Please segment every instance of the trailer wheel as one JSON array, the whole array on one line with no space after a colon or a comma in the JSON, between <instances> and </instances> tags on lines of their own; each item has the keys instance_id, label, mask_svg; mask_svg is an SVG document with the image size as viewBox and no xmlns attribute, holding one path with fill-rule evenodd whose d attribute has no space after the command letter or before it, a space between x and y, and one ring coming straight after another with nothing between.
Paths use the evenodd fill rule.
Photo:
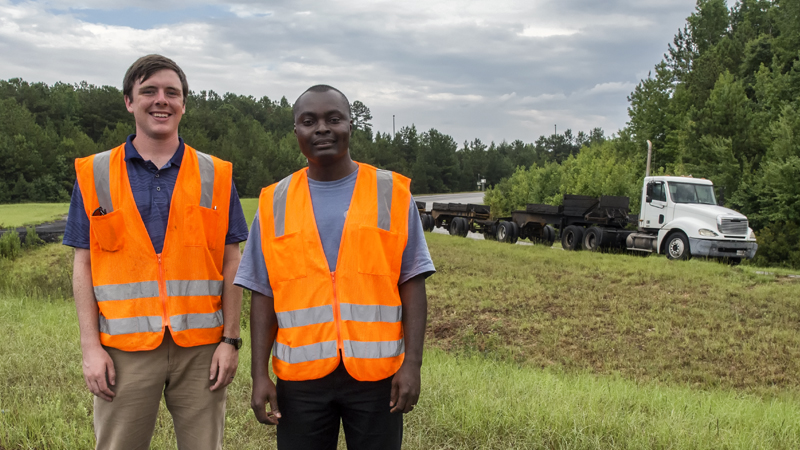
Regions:
<instances>
[{"instance_id":1,"label":"trailer wheel","mask_svg":"<svg viewBox=\"0 0 800 450\"><path fill-rule=\"evenodd\" d=\"M462 237L466 237L469 231L470 226L469 221L465 218L461 217L459 218L458 218L460 223L459 226L459 236Z\"/></svg>"},{"instance_id":2,"label":"trailer wheel","mask_svg":"<svg viewBox=\"0 0 800 450\"><path fill-rule=\"evenodd\" d=\"M687 260L691 258L688 239L682 232L676 232L667 238L665 252L669 260Z\"/></svg>"},{"instance_id":3,"label":"trailer wheel","mask_svg":"<svg viewBox=\"0 0 800 450\"><path fill-rule=\"evenodd\" d=\"M508 222L511 224L512 230L511 240L509 240L509 243L514 244L518 241L520 232L520 229L516 222L511 221L513 222Z\"/></svg>"},{"instance_id":4,"label":"trailer wheel","mask_svg":"<svg viewBox=\"0 0 800 450\"><path fill-rule=\"evenodd\" d=\"M599 250L601 248L603 241L603 231L600 227L593 226L588 229L585 233L583 240L583 249L594 252Z\"/></svg>"},{"instance_id":5,"label":"trailer wheel","mask_svg":"<svg viewBox=\"0 0 800 450\"><path fill-rule=\"evenodd\" d=\"M426 224L425 231L429 232L433 231L435 225L435 221L432 216L433 215L427 214L425 214L426 220Z\"/></svg>"},{"instance_id":6,"label":"trailer wheel","mask_svg":"<svg viewBox=\"0 0 800 450\"><path fill-rule=\"evenodd\" d=\"M457 217L455 218L450 219L448 226L448 230L450 235L452 236L456 236L459 234L458 230L459 222L460 222Z\"/></svg>"},{"instance_id":7,"label":"trailer wheel","mask_svg":"<svg viewBox=\"0 0 800 450\"><path fill-rule=\"evenodd\" d=\"M497 227L496 235L497 241L509 243L511 241L511 237L513 233L513 228L510 222L505 221L501 221Z\"/></svg>"},{"instance_id":8,"label":"trailer wheel","mask_svg":"<svg viewBox=\"0 0 800 450\"><path fill-rule=\"evenodd\" d=\"M555 230L551 225L546 225L543 229L542 234L543 232L543 242L545 245L552 246L555 240Z\"/></svg>"},{"instance_id":9,"label":"trailer wheel","mask_svg":"<svg viewBox=\"0 0 800 450\"><path fill-rule=\"evenodd\" d=\"M581 250L582 244L583 232L583 228L574 225L570 225L565 228L562 233L562 247L566 250Z\"/></svg>"}]
</instances>

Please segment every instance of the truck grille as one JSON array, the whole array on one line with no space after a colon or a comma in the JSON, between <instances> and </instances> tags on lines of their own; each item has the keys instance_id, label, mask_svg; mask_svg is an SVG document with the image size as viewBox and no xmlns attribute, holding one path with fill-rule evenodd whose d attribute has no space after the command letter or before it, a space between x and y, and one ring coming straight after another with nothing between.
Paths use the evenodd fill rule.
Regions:
<instances>
[{"instance_id":1,"label":"truck grille","mask_svg":"<svg viewBox=\"0 0 800 450\"><path fill-rule=\"evenodd\" d=\"M746 236L748 232L748 220L745 218L721 218L718 227L720 232L726 235L735 235Z\"/></svg>"}]
</instances>

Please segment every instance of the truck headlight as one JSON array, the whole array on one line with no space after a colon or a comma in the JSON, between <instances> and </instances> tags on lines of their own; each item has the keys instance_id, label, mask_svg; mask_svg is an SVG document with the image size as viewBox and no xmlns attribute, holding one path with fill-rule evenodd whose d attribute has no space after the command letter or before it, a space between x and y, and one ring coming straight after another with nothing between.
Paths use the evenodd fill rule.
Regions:
<instances>
[{"instance_id":1,"label":"truck headlight","mask_svg":"<svg viewBox=\"0 0 800 450\"><path fill-rule=\"evenodd\" d=\"M752 239L753 241L757 241L757 238L755 233L751 228L749 231L749 239Z\"/></svg>"},{"instance_id":2,"label":"truck headlight","mask_svg":"<svg viewBox=\"0 0 800 450\"><path fill-rule=\"evenodd\" d=\"M700 236L707 237L715 237L719 235L715 232L711 230L707 229L700 229L698 232Z\"/></svg>"}]
</instances>

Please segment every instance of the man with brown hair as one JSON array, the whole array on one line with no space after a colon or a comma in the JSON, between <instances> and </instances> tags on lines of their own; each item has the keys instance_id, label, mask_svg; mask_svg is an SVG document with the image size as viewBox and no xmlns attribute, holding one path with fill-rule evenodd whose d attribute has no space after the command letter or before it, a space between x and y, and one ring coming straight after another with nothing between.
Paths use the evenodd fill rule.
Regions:
<instances>
[{"instance_id":1,"label":"man with brown hair","mask_svg":"<svg viewBox=\"0 0 800 450\"><path fill-rule=\"evenodd\" d=\"M63 243L75 248L73 287L80 328L84 378L94 396L94 423L98 449L149 449L162 392L173 421L180 449L221 449L227 385L233 380L238 364L241 289L231 284L240 260L239 243L247 239L247 227L232 178L232 164L190 148L177 134L189 91L185 75L175 62L158 54L139 58L124 76L123 91L126 107L134 116L137 132L117 148L75 161L77 177Z\"/></svg>"}]
</instances>

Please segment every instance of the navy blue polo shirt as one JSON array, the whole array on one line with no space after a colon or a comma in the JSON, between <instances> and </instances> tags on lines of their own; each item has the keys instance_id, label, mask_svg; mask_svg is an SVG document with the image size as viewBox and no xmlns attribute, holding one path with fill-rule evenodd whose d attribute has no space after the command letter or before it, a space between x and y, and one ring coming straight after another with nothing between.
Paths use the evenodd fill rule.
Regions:
<instances>
[{"instance_id":1,"label":"navy blue polo shirt","mask_svg":"<svg viewBox=\"0 0 800 450\"><path fill-rule=\"evenodd\" d=\"M135 135L130 135L125 144L125 158L128 176L134 199L156 253L162 252L167 226L172 195L178 175L185 148L183 140L179 138L179 147L171 159L160 170L150 161L145 161L132 144ZM74 187L63 241L64 245L85 249L90 249L90 223L84 207L81 191L76 180ZM248 239L248 229L236 188L232 182L229 212L229 223L225 244L239 243Z\"/></svg>"}]
</instances>

